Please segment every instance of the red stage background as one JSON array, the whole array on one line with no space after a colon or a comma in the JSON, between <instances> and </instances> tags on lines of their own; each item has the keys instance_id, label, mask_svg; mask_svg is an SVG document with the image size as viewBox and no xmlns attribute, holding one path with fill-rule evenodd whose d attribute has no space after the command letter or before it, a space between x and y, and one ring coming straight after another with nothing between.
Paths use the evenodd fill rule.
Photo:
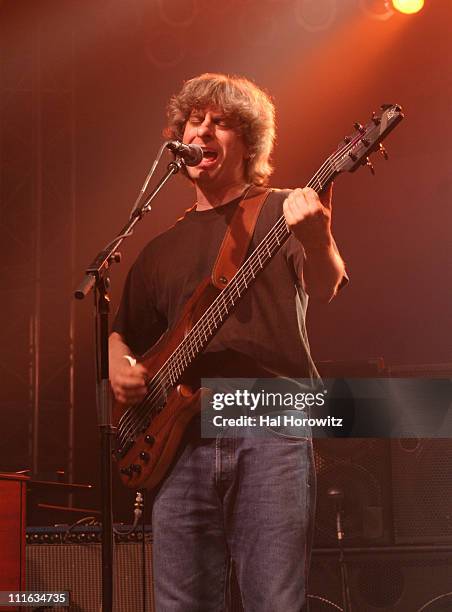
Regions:
<instances>
[{"instance_id":1,"label":"red stage background","mask_svg":"<svg viewBox=\"0 0 452 612\"><path fill-rule=\"evenodd\" d=\"M0 464L2 472L32 468L44 475L63 468L78 482L97 482L97 439L94 382L92 300L74 304L71 293L91 258L122 226L162 139L166 101L185 79L208 70L246 75L270 92L276 104L278 128L273 186L303 186L326 156L332 152L357 121L365 123L382 102L401 103L407 118L388 140L389 162L374 155L375 177L366 169L337 179L334 204L334 230L352 282L331 305L311 306L309 324L312 349L316 360L359 361L382 356L387 364L435 364L452 362L450 324L452 307L451 202L452 83L450 29L452 6L447 0L426 0L425 10L414 16L393 15L388 18L377 1L228 0L223 2L200 0L92 0L85 2L66 0L4 0L0 4L0 188L1 286L0 406L2 434ZM188 184L178 176L155 202L154 209L122 248L123 262L112 270L112 306L116 308L127 269L145 243L170 225L193 200ZM117 490L117 518L130 520L129 493ZM74 503L94 509L98 495L77 496Z\"/></svg>"}]
</instances>

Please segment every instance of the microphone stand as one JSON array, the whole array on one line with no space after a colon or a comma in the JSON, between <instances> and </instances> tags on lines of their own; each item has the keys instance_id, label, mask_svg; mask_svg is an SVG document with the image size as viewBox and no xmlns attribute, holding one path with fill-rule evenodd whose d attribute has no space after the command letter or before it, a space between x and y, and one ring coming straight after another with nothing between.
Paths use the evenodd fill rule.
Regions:
<instances>
[{"instance_id":1,"label":"microphone stand","mask_svg":"<svg viewBox=\"0 0 452 612\"><path fill-rule=\"evenodd\" d=\"M108 346L110 301L108 291L110 283L108 273L111 264L120 262L120 254L117 250L125 238L131 235L136 224L151 208L150 204L157 194L170 178L186 164L179 158L169 164L166 172L141 207L135 209L128 222L114 239L98 254L87 269L84 278L74 293L75 299L83 299L94 289L95 313L95 336L96 358L96 401L100 440L102 539L102 612L112 612L113 606L113 523L112 500L112 464L113 442L116 430L112 422L112 408L109 378L109 369Z\"/></svg>"},{"instance_id":2,"label":"microphone stand","mask_svg":"<svg viewBox=\"0 0 452 612\"><path fill-rule=\"evenodd\" d=\"M348 570L344 555L343 543L344 535L342 524L342 502L344 495L342 489L330 488L327 493L330 498L334 501L336 513L336 534L339 550L339 561L341 580L342 602L343 608L343 612L352 612L348 575Z\"/></svg>"}]
</instances>

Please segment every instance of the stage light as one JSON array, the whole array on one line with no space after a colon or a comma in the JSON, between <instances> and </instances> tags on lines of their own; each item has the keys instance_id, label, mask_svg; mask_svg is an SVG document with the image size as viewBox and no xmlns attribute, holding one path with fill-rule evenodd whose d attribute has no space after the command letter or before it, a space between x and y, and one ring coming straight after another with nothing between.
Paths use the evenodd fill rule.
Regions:
<instances>
[{"instance_id":1,"label":"stage light","mask_svg":"<svg viewBox=\"0 0 452 612\"><path fill-rule=\"evenodd\" d=\"M423 8L424 4L424 0L392 0L393 7L398 11L405 14L413 14L419 12Z\"/></svg>"}]
</instances>

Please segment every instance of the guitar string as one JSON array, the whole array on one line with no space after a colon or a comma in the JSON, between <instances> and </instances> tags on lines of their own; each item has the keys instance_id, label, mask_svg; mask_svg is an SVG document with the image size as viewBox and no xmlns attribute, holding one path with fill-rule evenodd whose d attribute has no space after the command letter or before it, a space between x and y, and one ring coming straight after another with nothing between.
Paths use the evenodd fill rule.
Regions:
<instances>
[{"instance_id":1,"label":"guitar string","mask_svg":"<svg viewBox=\"0 0 452 612\"><path fill-rule=\"evenodd\" d=\"M201 349L211 339L204 330L204 341L198 328L205 328L206 321L211 336L210 322L213 322L214 330L223 322L223 317L229 313L229 309L234 306L233 296L225 295L231 292L237 287L237 298L240 299L241 295L236 278L240 274L243 278L242 288L244 292L255 278L253 266L258 263L260 270L256 273L263 269L261 258L263 247L278 249L282 243L278 238L277 234L283 230L282 240L286 240L290 232L283 216L277 221L245 263L237 272L226 288L217 297L164 364L149 383L149 391L142 400L125 411L119 422L120 438L123 442L132 433L136 433L142 430L145 424L157 406L148 406L165 394L167 387L175 384L182 373L184 368L188 366L200 350L198 343L199 339ZM337 171L332 164L338 161L340 166L345 165L344 160L347 150L351 150L363 136L360 135L345 145L334 154L328 157L313 177L308 182L307 186L313 187L317 181L320 191ZM216 324L215 317L215 308L221 319ZM268 263L274 251L269 256L265 255L265 261L264 265ZM246 267L250 268L251 277L246 278L245 273L249 273ZM232 305L227 305L226 301L230 296ZM187 349L191 349L191 357ZM168 380L169 385L165 384ZM276 245L274 241L276 236Z\"/></svg>"},{"instance_id":2,"label":"guitar string","mask_svg":"<svg viewBox=\"0 0 452 612\"><path fill-rule=\"evenodd\" d=\"M240 273L243 277L242 291L246 291L247 286L255 279L254 266L258 261L259 268L263 269L260 257L264 246L278 248L282 242L276 236L276 245L273 236L283 229L286 239L290 233L285 222L283 215L270 230L246 262L237 272L225 290L220 293L204 314L193 327L191 331L181 342L170 357L155 375L149 384L150 389L147 395L139 402L126 411L119 423L121 430L120 437L122 441L131 433L136 433L142 429L157 406L148 408L159 397L166 394L166 382L170 373L169 386L174 384L182 373L183 369L191 363L191 359L187 349L191 349L192 356L195 357L194 346L199 350L197 342L199 338L201 347L203 346L202 334L199 333L199 328L205 326L205 319L207 319L210 332L210 322L213 321L214 331L223 320L224 316L228 314L231 306L226 303L227 297L231 297L232 305L234 305L233 296L226 296L227 288L231 294L237 283L233 281ZM330 163L340 157L344 157L344 151L357 143L351 142L326 160L319 170L308 183L308 186L313 186L317 180L321 189L325 186L321 183L326 179L332 178L335 172ZM251 268L251 276L245 277L245 267ZM215 308L220 316L220 321L215 323ZM127 431L123 431L126 427L125 418L129 412L128 424ZM241 297L240 289L237 288L237 298ZM269 237L274 243L268 242ZM268 263L268 257L264 263ZM134 432L130 431L132 426ZM326 168L329 163L330 168Z\"/></svg>"}]
</instances>

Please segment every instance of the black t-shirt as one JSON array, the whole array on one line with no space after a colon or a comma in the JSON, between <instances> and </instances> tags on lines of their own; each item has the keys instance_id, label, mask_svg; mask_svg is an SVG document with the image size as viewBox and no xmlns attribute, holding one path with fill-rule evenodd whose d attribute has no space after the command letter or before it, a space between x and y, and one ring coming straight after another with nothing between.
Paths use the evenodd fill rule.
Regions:
<instances>
[{"instance_id":1,"label":"black t-shirt","mask_svg":"<svg viewBox=\"0 0 452 612\"><path fill-rule=\"evenodd\" d=\"M142 251L128 274L120 306L113 325L113 331L119 332L130 347L138 356L151 347L167 329L171 329L180 316L185 304L201 281L210 276L228 224L240 200L238 198L222 206L204 211L191 210L171 228L151 241ZM256 281L207 347L205 353L216 353L215 359L234 351L254 360L264 367L281 375L293 377L310 377L315 375L315 367L311 359L305 325L307 296L299 280L302 276L304 253L301 244L291 235ZM282 205L290 190L272 190L264 203L257 222L250 249L254 249L283 214ZM241 376L240 370L233 375Z\"/></svg>"}]
</instances>

